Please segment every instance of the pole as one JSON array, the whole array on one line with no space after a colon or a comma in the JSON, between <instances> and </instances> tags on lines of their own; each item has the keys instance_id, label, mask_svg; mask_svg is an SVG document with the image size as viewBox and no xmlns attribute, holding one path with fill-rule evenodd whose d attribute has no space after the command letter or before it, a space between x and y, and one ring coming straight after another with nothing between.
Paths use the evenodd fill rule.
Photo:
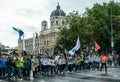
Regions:
<instances>
[{"instance_id":1,"label":"pole","mask_svg":"<svg viewBox=\"0 0 120 82\"><path fill-rule=\"evenodd\" d=\"M112 7L111 9L111 17L110 15L111 21L111 46L112 54L114 54L114 41L113 34L113 30L112 17Z\"/></svg>"},{"instance_id":2,"label":"pole","mask_svg":"<svg viewBox=\"0 0 120 82\"><path fill-rule=\"evenodd\" d=\"M34 79L33 76L33 70L31 68L30 73L30 79L33 80Z\"/></svg>"},{"instance_id":3,"label":"pole","mask_svg":"<svg viewBox=\"0 0 120 82\"><path fill-rule=\"evenodd\" d=\"M64 51L66 48L66 30L64 26Z\"/></svg>"},{"instance_id":4,"label":"pole","mask_svg":"<svg viewBox=\"0 0 120 82\"><path fill-rule=\"evenodd\" d=\"M24 35L23 36L23 54L24 56L25 46Z\"/></svg>"},{"instance_id":5,"label":"pole","mask_svg":"<svg viewBox=\"0 0 120 82\"><path fill-rule=\"evenodd\" d=\"M33 32L33 55L35 55L35 34Z\"/></svg>"},{"instance_id":6,"label":"pole","mask_svg":"<svg viewBox=\"0 0 120 82\"><path fill-rule=\"evenodd\" d=\"M64 27L64 53L66 50L66 27Z\"/></svg>"}]
</instances>

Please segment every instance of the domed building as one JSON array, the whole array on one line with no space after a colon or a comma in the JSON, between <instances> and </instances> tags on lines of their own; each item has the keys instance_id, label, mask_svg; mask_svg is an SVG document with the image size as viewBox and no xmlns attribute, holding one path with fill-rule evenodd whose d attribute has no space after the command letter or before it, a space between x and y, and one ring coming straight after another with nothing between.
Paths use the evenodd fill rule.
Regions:
<instances>
[{"instance_id":1,"label":"domed building","mask_svg":"<svg viewBox=\"0 0 120 82\"><path fill-rule=\"evenodd\" d=\"M48 28L48 24L46 20L42 21L41 26L41 30L38 37L34 37L26 39L24 40L26 41L20 40L18 42L18 50L20 51L24 50L29 54L39 54L45 52L43 51L47 51L52 54L53 54L55 49L54 49L56 41L57 38L61 28L64 28L66 25L66 19L65 21L66 14L61 8L59 4L55 7L57 8L51 12L50 17L50 28ZM24 43L26 45L23 45L23 41ZM37 35L35 32L35 36ZM22 47L25 46L24 48Z\"/></svg>"},{"instance_id":2,"label":"domed building","mask_svg":"<svg viewBox=\"0 0 120 82\"><path fill-rule=\"evenodd\" d=\"M65 26L65 17L66 15L64 11L60 9L59 3L56 8L57 9L53 11L50 16L50 24L51 26L49 27L54 28L62 26Z\"/></svg>"},{"instance_id":3,"label":"domed building","mask_svg":"<svg viewBox=\"0 0 120 82\"><path fill-rule=\"evenodd\" d=\"M60 31L60 27L61 28L65 27L65 21L66 13L62 10L61 9L59 5L59 3L54 11L53 10L50 16L50 27L48 30L48 26L44 23L47 23L43 21L42 24L42 30L40 32L40 52L47 51L51 53L51 55L54 51L54 47L56 42L56 40Z\"/></svg>"},{"instance_id":4,"label":"domed building","mask_svg":"<svg viewBox=\"0 0 120 82\"><path fill-rule=\"evenodd\" d=\"M65 12L62 10L60 8L59 3L56 8L57 9L53 11L50 16L51 17L64 16L66 16Z\"/></svg>"}]
</instances>

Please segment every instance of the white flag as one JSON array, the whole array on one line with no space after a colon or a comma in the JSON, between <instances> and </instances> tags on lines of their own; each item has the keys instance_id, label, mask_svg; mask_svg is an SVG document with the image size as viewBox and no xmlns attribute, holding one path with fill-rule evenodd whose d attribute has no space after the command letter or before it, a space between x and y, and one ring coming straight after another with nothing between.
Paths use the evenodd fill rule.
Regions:
<instances>
[{"instance_id":1,"label":"white flag","mask_svg":"<svg viewBox=\"0 0 120 82\"><path fill-rule=\"evenodd\" d=\"M76 46L73 48L77 51L78 51L80 47L80 44L79 35L76 43Z\"/></svg>"},{"instance_id":2,"label":"white flag","mask_svg":"<svg viewBox=\"0 0 120 82\"><path fill-rule=\"evenodd\" d=\"M80 47L80 43L79 36L78 37L75 47L70 50L69 53L70 54L72 55L75 54L75 51L78 51Z\"/></svg>"},{"instance_id":3,"label":"white flag","mask_svg":"<svg viewBox=\"0 0 120 82\"><path fill-rule=\"evenodd\" d=\"M69 51L69 54L73 55L74 53L75 55L75 49L73 47L73 49Z\"/></svg>"}]
</instances>

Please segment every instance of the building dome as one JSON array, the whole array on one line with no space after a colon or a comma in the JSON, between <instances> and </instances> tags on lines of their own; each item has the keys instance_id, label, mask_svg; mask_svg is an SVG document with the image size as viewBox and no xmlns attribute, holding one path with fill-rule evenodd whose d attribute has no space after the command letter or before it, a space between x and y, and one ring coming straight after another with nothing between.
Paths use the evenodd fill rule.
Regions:
<instances>
[{"instance_id":1,"label":"building dome","mask_svg":"<svg viewBox=\"0 0 120 82\"><path fill-rule=\"evenodd\" d=\"M43 23L47 23L47 21L45 20L43 21L41 22Z\"/></svg>"},{"instance_id":2,"label":"building dome","mask_svg":"<svg viewBox=\"0 0 120 82\"><path fill-rule=\"evenodd\" d=\"M66 16L65 12L62 10L60 8L59 3L56 8L56 10L55 10L51 13L50 17L59 16Z\"/></svg>"}]
</instances>

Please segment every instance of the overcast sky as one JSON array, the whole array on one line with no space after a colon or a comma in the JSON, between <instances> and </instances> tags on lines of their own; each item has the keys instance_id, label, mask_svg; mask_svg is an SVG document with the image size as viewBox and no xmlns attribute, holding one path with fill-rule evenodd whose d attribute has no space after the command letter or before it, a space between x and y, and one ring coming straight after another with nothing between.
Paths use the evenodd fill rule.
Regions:
<instances>
[{"instance_id":1,"label":"overcast sky","mask_svg":"<svg viewBox=\"0 0 120 82\"><path fill-rule=\"evenodd\" d=\"M72 12L74 10L79 11L79 12L81 15L84 11L85 13L85 8L89 7L90 8L94 5L92 4L98 3L109 2L110 0L0 0L0 43L1 43L7 46L14 47L18 45L17 43L18 39L18 33L13 30L12 27L17 27L23 30L25 34L25 38L31 38L34 32L39 32L41 29L41 21L46 20L49 24L50 15L53 10L55 10L58 2L59 1L59 5L60 5L62 10L67 14L70 12ZM113 0L117 2L119 1L120 3L120 0ZM49 28L49 25L48 26Z\"/></svg>"}]
</instances>

